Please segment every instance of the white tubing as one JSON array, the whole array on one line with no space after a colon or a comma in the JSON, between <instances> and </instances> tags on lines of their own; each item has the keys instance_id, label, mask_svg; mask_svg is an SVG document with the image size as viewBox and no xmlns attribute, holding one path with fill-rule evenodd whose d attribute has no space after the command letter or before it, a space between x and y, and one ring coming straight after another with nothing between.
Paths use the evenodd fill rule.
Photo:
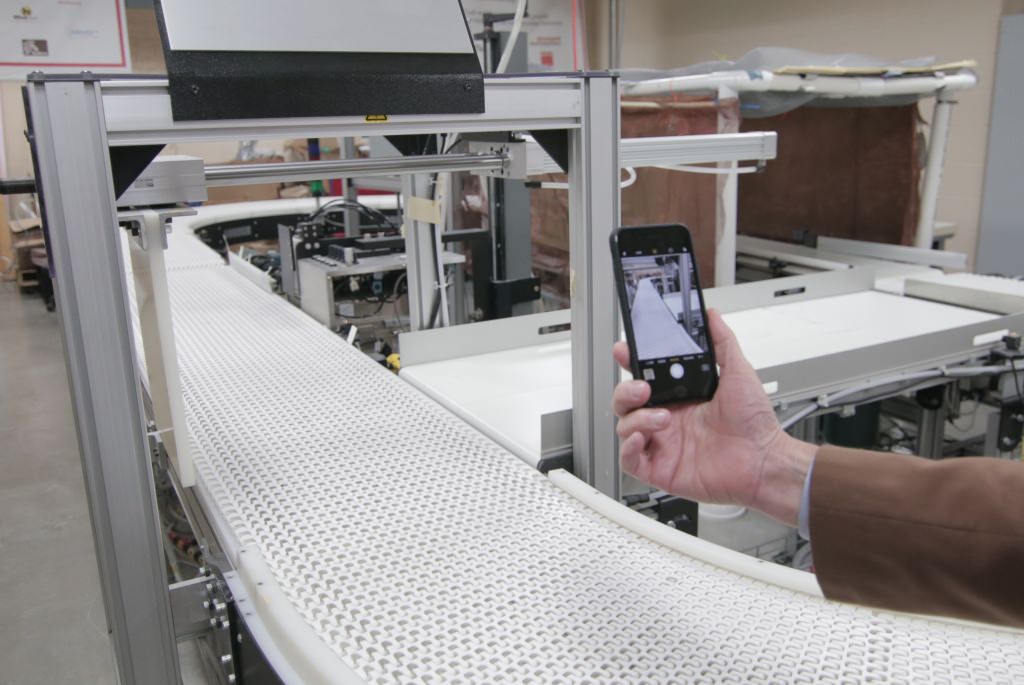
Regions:
<instances>
[{"instance_id":1,"label":"white tubing","mask_svg":"<svg viewBox=\"0 0 1024 685\"><path fill-rule=\"evenodd\" d=\"M503 74L506 70L520 33L527 3L527 0L519 0L515 13L513 24L505 49L500 59L495 72L497 74Z\"/></svg>"},{"instance_id":2,"label":"white tubing","mask_svg":"<svg viewBox=\"0 0 1024 685\"><path fill-rule=\"evenodd\" d=\"M786 430L804 418L821 408L834 407L837 401L854 394L894 383L899 383L944 377L957 378L999 374L1011 371L1011 367L1008 365L998 366L964 367L942 368L919 372L909 373L869 380L822 397L810 403L780 422L781 427Z\"/></svg>"},{"instance_id":3,"label":"white tubing","mask_svg":"<svg viewBox=\"0 0 1024 685\"><path fill-rule=\"evenodd\" d=\"M624 167L624 169L627 173L627 179L621 182L620 187L622 190L631 186L636 182L637 178L637 173L633 167Z\"/></svg>"},{"instance_id":4,"label":"white tubing","mask_svg":"<svg viewBox=\"0 0 1024 685\"><path fill-rule=\"evenodd\" d=\"M786 567L737 552L689 535L647 517L615 501L562 469L549 471L548 476L553 483L571 496L613 522L641 536L670 549L727 571L794 591L818 597L823 596L813 574Z\"/></svg>"},{"instance_id":5,"label":"white tubing","mask_svg":"<svg viewBox=\"0 0 1024 685\"><path fill-rule=\"evenodd\" d=\"M673 171L692 173L715 175L748 174L755 173L760 170L758 166L738 167L705 167L679 164L681 165L656 165L657 168Z\"/></svg>"},{"instance_id":6,"label":"white tubing","mask_svg":"<svg viewBox=\"0 0 1024 685\"><path fill-rule=\"evenodd\" d=\"M627 174L627 178L620 183L620 189L625 189L633 185L637 179L637 173L633 167L622 167ZM569 187L569 183L561 182L548 181L539 183L539 187L543 189L552 189L567 190Z\"/></svg>"},{"instance_id":7,"label":"white tubing","mask_svg":"<svg viewBox=\"0 0 1024 685\"><path fill-rule=\"evenodd\" d=\"M919 248L931 249L934 241L934 227L946 149L952 112L953 102L944 90L937 94L933 114L927 152L927 160L923 175L919 217L915 238L915 246Z\"/></svg>"}]
</instances>

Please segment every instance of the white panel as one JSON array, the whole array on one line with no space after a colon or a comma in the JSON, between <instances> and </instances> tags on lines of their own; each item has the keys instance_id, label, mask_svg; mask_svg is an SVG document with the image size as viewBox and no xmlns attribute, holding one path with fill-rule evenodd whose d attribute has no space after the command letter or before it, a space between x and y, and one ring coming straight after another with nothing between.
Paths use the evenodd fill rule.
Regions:
<instances>
[{"instance_id":1,"label":"white panel","mask_svg":"<svg viewBox=\"0 0 1024 685\"><path fill-rule=\"evenodd\" d=\"M990 320L996 315L953 306L873 292L864 292L725 314L725 320L734 330L745 353L756 369L761 369ZM540 459L540 415L572 408L570 345L566 342L469 356L404 368L402 376L532 465ZM769 395L779 391L778 382L772 380L764 386Z\"/></svg>"},{"instance_id":2,"label":"white panel","mask_svg":"<svg viewBox=\"0 0 1024 685\"><path fill-rule=\"evenodd\" d=\"M299 0L259 3L255 12L252 0L163 0L163 11L172 50L221 51L436 53L470 53L474 50L458 0Z\"/></svg>"},{"instance_id":3,"label":"white panel","mask_svg":"<svg viewBox=\"0 0 1024 685\"><path fill-rule=\"evenodd\" d=\"M1024 60L1024 14L1012 14L1001 18L993 94L977 252L976 270L986 273L997 273L1009 276L1024 275L1024 225L1021 220L1020 204L1021 186L1024 175L1024 139L1019 132L1024 110L1024 71L1020 68Z\"/></svg>"},{"instance_id":4,"label":"white panel","mask_svg":"<svg viewBox=\"0 0 1024 685\"><path fill-rule=\"evenodd\" d=\"M729 313L723 317L739 339L745 353L756 370L937 332L994 319L995 315L947 305L871 291L862 292Z\"/></svg>"}]
</instances>

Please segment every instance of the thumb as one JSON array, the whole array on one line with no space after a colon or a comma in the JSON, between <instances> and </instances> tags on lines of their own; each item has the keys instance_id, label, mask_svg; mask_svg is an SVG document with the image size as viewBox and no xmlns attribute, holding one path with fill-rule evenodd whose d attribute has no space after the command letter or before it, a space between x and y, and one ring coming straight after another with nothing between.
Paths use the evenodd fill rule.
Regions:
<instances>
[{"instance_id":1,"label":"thumb","mask_svg":"<svg viewBox=\"0 0 1024 685\"><path fill-rule=\"evenodd\" d=\"M749 362L747 361L733 332L725 322L720 312L713 308L708 310L708 323L715 350L716 361L723 370L736 367L749 366Z\"/></svg>"}]
</instances>

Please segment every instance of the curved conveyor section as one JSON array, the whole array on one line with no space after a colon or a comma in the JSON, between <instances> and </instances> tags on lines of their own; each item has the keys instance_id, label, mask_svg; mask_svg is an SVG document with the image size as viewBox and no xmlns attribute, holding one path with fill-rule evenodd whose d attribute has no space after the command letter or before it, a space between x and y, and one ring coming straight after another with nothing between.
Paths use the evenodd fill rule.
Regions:
<instances>
[{"instance_id":1,"label":"curved conveyor section","mask_svg":"<svg viewBox=\"0 0 1024 685\"><path fill-rule=\"evenodd\" d=\"M902 683L1024 683L1024 638L1021 633L904 616L827 602L817 596L811 576L761 563L654 524L606 499L566 473L540 474L282 300L262 291L225 266L169 269L182 383L199 473L199 491L251 591L277 650L304 682L375 683Z\"/></svg>"}]
</instances>

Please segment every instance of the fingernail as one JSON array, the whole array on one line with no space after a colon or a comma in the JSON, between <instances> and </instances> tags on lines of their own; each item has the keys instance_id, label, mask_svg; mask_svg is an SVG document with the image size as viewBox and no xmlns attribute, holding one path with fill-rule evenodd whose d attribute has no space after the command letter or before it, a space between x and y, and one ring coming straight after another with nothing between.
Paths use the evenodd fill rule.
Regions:
<instances>
[{"instance_id":1,"label":"fingernail","mask_svg":"<svg viewBox=\"0 0 1024 685\"><path fill-rule=\"evenodd\" d=\"M661 411L656 413L654 417L654 422L657 428L663 428L668 425L670 416L667 411Z\"/></svg>"}]
</instances>

